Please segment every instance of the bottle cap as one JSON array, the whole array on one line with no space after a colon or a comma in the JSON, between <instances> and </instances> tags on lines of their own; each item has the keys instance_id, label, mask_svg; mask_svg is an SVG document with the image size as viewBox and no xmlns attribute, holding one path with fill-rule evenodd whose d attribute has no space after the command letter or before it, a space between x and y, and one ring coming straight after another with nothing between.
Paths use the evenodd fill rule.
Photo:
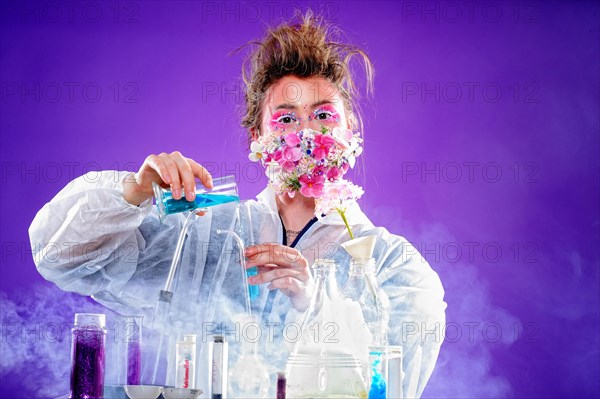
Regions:
<instances>
[{"instance_id":1,"label":"bottle cap","mask_svg":"<svg viewBox=\"0 0 600 399\"><path fill-rule=\"evenodd\" d=\"M363 237L359 237L345 242L340 245L350 254L352 258L357 259L368 259L372 257L376 241L377 236L367 236Z\"/></svg>"},{"instance_id":2,"label":"bottle cap","mask_svg":"<svg viewBox=\"0 0 600 399\"><path fill-rule=\"evenodd\" d=\"M80 327L99 328L104 329L106 324L106 315L102 314L75 313L75 321L74 323L76 327Z\"/></svg>"},{"instance_id":3,"label":"bottle cap","mask_svg":"<svg viewBox=\"0 0 600 399\"><path fill-rule=\"evenodd\" d=\"M184 342L189 342L196 343L196 341L197 335L193 334L185 334L183 337Z\"/></svg>"},{"instance_id":4,"label":"bottle cap","mask_svg":"<svg viewBox=\"0 0 600 399\"><path fill-rule=\"evenodd\" d=\"M225 342L224 337L223 335L215 335L213 339L215 343L221 343Z\"/></svg>"}]
</instances>

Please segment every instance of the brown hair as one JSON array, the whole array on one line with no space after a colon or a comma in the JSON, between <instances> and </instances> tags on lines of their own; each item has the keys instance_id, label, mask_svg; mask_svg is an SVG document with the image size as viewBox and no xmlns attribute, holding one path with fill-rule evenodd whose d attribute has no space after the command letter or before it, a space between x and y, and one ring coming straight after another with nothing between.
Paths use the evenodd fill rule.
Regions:
<instances>
[{"instance_id":1,"label":"brown hair","mask_svg":"<svg viewBox=\"0 0 600 399\"><path fill-rule=\"evenodd\" d=\"M367 93L372 95L374 70L371 61L365 52L359 48L343 43L340 39L341 31L323 20L323 16L315 16L310 9L303 16L297 9L293 19L300 19L297 23L288 22L267 30L265 37L260 41L252 41L237 49L236 52L248 46L256 46L243 63L242 68L242 77L245 87L245 114L240 125L248 129L254 128L259 134L262 118L262 103L269 87L284 76L293 75L303 78L319 76L326 79L336 86L344 100L344 105L351 127L363 129L363 124L356 99L358 92L350 70L349 63L354 56L359 56L364 63Z\"/></svg>"}]
</instances>

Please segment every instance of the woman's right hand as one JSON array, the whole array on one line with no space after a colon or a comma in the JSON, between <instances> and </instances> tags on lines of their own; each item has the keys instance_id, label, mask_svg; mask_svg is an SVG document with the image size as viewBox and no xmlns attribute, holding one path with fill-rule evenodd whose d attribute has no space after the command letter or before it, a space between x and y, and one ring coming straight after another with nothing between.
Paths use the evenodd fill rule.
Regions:
<instances>
[{"instance_id":1,"label":"woman's right hand","mask_svg":"<svg viewBox=\"0 0 600 399\"><path fill-rule=\"evenodd\" d=\"M212 177L208 171L202 166L190 158L186 158L179 151L175 151L169 154L163 153L156 155L152 154L147 157L138 172L129 174L123 181L124 191L124 199L129 203L137 206L153 196L152 182L157 183L163 188L170 187L173 194L173 198L178 199L185 195L186 200L191 201L195 198L196 177L200 180L206 188L212 189Z\"/></svg>"}]
</instances>

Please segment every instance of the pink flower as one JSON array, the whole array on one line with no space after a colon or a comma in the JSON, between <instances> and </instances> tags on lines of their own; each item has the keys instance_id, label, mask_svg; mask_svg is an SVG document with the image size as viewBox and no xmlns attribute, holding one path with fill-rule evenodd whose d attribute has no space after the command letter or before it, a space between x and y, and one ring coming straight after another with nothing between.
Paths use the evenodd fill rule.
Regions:
<instances>
[{"instance_id":1,"label":"pink flower","mask_svg":"<svg viewBox=\"0 0 600 399\"><path fill-rule=\"evenodd\" d=\"M302 157L302 152L300 148L292 147L286 147L281 154L280 159L279 157L278 162L283 170L289 173L293 172L296 167L297 161Z\"/></svg>"},{"instance_id":2,"label":"pink flower","mask_svg":"<svg viewBox=\"0 0 600 399\"><path fill-rule=\"evenodd\" d=\"M348 172L349 168L350 167L348 163L343 163L341 167L342 171L342 176L346 174Z\"/></svg>"},{"instance_id":3,"label":"pink flower","mask_svg":"<svg viewBox=\"0 0 600 399\"><path fill-rule=\"evenodd\" d=\"M302 155L302 151L300 148L294 147L286 147L283 151L283 158L287 161L295 162L299 160L300 159Z\"/></svg>"},{"instance_id":4,"label":"pink flower","mask_svg":"<svg viewBox=\"0 0 600 399\"><path fill-rule=\"evenodd\" d=\"M305 174L299 177L299 181L301 185L301 189L300 190L301 194L307 197L312 197L319 198L323 194L324 184L324 176L316 176Z\"/></svg>"},{"instance_id":5,"label":"pink flower","mask_svg":"<svg viewBox=\"0 0 600 399\"><path fill-rule=\"evenodd\" d=\"M314 158L318 160L325 159L329 153L331 149L335 144L335 140L332 136L324 134L316 134L314 140L314 148L312 152Z\"/></svg>"},{"instance_id":6,"label":"pink flower","mask_svg":"<svg viewBox=\"0 0 600 399\"><path fill-rule=\"evenodd\" d=\"M334 167L331 167L327 173L327 180L332 182L338 180L343 174L343 170L337 167L333 166Z\"/></svg>"},{"instance_id":7,"label":"pink flower","mask_svg":"<svg viewBox=\"0 0 600 399\"><path fill-rule=\"evenodd\" d=\"M314 176L321 176L326 175L327 171L327 170L324 166L320 165L319 166L315 166L311 173Z\"/></svg>"},{"instance_id":8,"label":"pink flower","mask_svg":"<svg viewBox=\"0 0 600 399\"><path fill-rule=\"evenodd\" d=\"M279 162L280 165L283 170L288 173L292 173L295 169L296 168L296 164L293 162L284 160Z\"/></svg>"},{"instance_id":9,"label":"pink flower","mask_svg":"<svg viewBox=\"0 0 600 399\"><path fill-rule=\"evenodd\" d=\"M315 211L316 215L328 214L330 212L336 210L339 212L345 212L348 206L362 196L364 192L362 188L346 180L342 179L331 183L326 183L322 195L315 200Z\"/></svg>"},{"instance_id":10,"label":"pink flower","mask_svg":"<svg viewBox=\"0 0 600 399\"><path fill-rule=\"evenodd\" d=\"M290 133L286 135L285 135L284 139L286 144L291 147L294 147L301 142L300 138L298 137L297 133Z\"/></svg>"},{"instance_id":11,"label":"pink flower","mask_svg":"<svg viewBox=\"0 0 600 399\"><path fill-rule=\"evenodd\" d=\"M283 161L283 150L279 149L278 149L272 153L271 156L272 160L273 160L280 163L281 162Z\"/></svg>"}]
</instances>

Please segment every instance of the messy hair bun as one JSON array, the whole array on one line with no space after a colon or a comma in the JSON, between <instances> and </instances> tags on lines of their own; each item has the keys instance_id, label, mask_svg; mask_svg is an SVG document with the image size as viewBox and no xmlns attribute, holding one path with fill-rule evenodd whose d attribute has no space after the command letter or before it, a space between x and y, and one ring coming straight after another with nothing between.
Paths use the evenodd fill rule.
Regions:
<instances>
[{"instance_id":1,"label":"messy hair bun","mask_svg":"<svg viewBox=\"0 0 600 399\"><path fill-rule=\"evenodd\" d=\"M336 28L324 22L322 17L315 15L309 9L303 16L297 10L292 21L267 30L265 37L260 41L251 41L239 49L249 46L254 47L244 62L242 68L242 76L245 86L245 114L242 119L242 126L260 132L262 116L262 103L269 87L283 77L289 75L294 75L301 78L316 77L323 77L336 86L344 100L345 109L353 129L362 128L362 120L358 111L358 105L355 101L358 93L349 65L352 58L358 56L364 63L367 93L372 94L374 70L371 61L364 51L357 47L343 43L339 38L341 32Z\"/></svg>"}]
</instances>

